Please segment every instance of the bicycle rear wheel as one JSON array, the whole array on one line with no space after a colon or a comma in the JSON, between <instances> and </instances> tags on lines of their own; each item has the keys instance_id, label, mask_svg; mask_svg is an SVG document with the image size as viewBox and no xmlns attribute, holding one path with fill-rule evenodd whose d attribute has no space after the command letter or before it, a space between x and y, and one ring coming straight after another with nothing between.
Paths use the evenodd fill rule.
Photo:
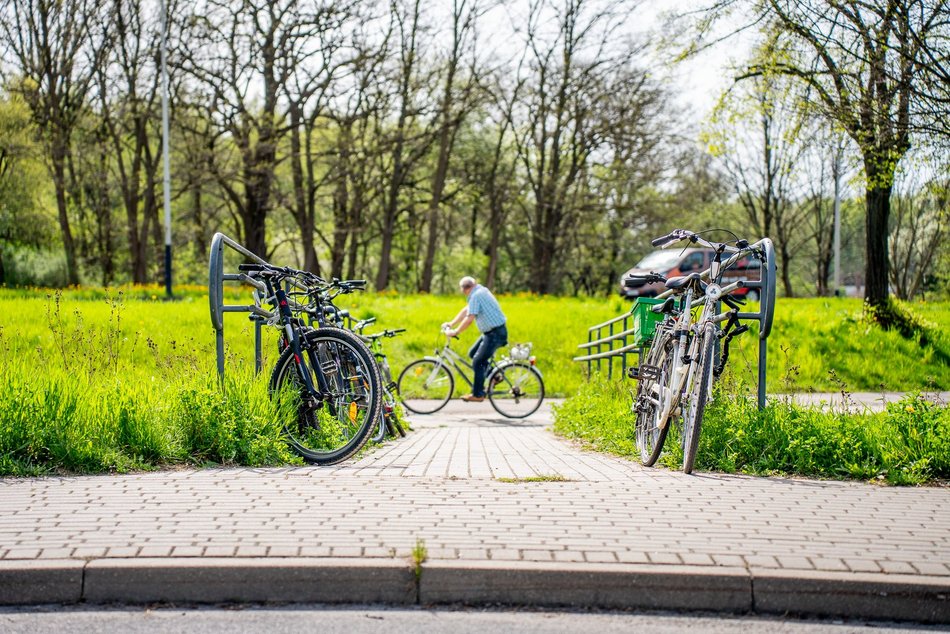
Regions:
<instances>
[{"instance_id":1,"label":"bicycle rear wheel","mask_svg":"<svg viewBox=\"0 0 950 634\"><path fill-rule=\"evenodd\" d=\"M504 416L511 418L524 418L535 412L541 405L545 393L543 380L539 371L528 363L516 361L499 365L490 373L486 380L488 386L487 393L489 400L496 411Z\"/></svg>"},{"instance_id":2,"label":"bicycle rear wheel","mask_svg":"<svg viewBox=\"0 0 950 634\"><path fill-rule=\"evenodd\" d=\"M449 401L454 390L454 379L451 373L445 365L433 359L421 359L411 363L400 373L397 390L398 396L403 405L410 411L420 414L432 414L443 408Z\"/></svg>"},{"instance_id":3,"label":"bicycle rear wheel","mask_svg":"<svg viewBox=\"0 0 950 634\"><path fill-rule=\"evenodd\" d=\"M699 346L699 357L690 392L684 409L683 442L683 471L687 474L691 473L693 469L697 452L704 410L711 390L712 380L712 371L715 343L717 338L715 324L708 323L703 328L702 339Z\"/></svg>"},{"instance_id":4,"label":"bicycle rear wheel","mask_svg":"<svg viewBox=\"0 0 950 634\"><path fill-rule=\"evenodd\" d=\"M357 452L367 441L381 414L381 382L379 372L372 354L356 336L344 330L335 328L320 328L305 333L302 339L302 361L308 368L316 384L318 375L323 377L324 385L320 399L309 394L299 376L292 349L288 348L280 356L271 376L270 390L281 404L285 438L291 448L309 463L325 465L340 462Z\"/></svg>"},{"instance_id":5,"label":"bicycle rear wheel","mask_svg":"<svg viewBox=\"0 0 950 634\"><path fill-rule=\"evenodd\" d=\"M653 466L660 456L672 421L668 420L663 426L661 418L663 408L662 399L663 390L669 387L674 353L674 342L668 337L657 336L655 344L647 358L646 363L641 365L636 402L634 406L637 415L636 422L636 441L643 466Z\"/></svg>"}]
</instances>

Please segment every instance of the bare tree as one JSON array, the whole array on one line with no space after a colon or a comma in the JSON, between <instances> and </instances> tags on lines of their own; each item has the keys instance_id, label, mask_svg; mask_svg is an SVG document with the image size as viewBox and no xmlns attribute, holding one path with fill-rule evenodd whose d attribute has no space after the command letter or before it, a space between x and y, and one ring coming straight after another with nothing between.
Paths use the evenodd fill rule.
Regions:
<instances>
[{"instance_id":1,"label":"bare tree","mask_svg":"<svg viewBox=\"0 0 950 634\"><path fill-rule=\"evenodd\" d=\"M148 282L149 236L159 222L158 199L156 191L161 154L161 131L159 125L159 54L160 25L146 15L140 3L129 0L112 0L110 8L114 21L114 44L104 62L96 70L96 113L101 120L104 133L111 147L110 157L125 213L131 275L133 283ZM177 5L173 4L168 9L173 15Z\"/></svg>"},{"instance_id":2,"label":"bare tree","mask_svg":"<svg viewBox=\"0 0 950 634\"><path fill-rule=\"evenodd\" d=\"M67 198L67 161L71 151L73 132L82 114L94 75L107 49L106 34L109 30L99 3L92 0L1 0L0 5L0 32L15 61L19 79L14 85L31 109L33 119L42 135L50 173L54 184L60 230L66 257L68 284L79 284L79 275L76 247L70 222L69 205Z\"/></svg>"},{"instance_id":3,"label":"bare tree","mask_svg":"<svg viewBox=\"0 0 950 634\"><path fill-rule=\"evenodd\" d=\"M300 61L318 34L332 27L336 10L333 2L300 3L295 0L268 1L258 0L233 1L209 0L206 7L199 7L188 19L194 50L181 49L182 66L200 85L204 98L197 104L206 108L208 118L218 126L217 135L236 145L237 155L231 163L226 155L213 155L216 180L233 207L238 218L245 246L258 254L267 255L266 222L274 203L276 166L281 160L278 151L289 130L281 105L287 98L287 89Z\"/></svg>"},{"instance_id":4,"label":"bare tree","mask_svg":"<svg viewBox=\"0 0 950 634\"><path fill-rule=\"evenodd\" d=\"M527 211L527 221L531 236L531 289L544 295L556 290L558 269L556 258L565 229L573 221L574 209L571 204L589 159L602 143L604 130L596 115L606 95L601 90L610 84L604 77L629 63L636 51L616 37L616 31L633 5L591 0L561 0L553 6L542 0L531 0L526 21L526 58L517 72L527 88L513 114L512 129L522 171L533 198Z\"/></svg>"},{"instance_id":5,"label":"bare tree","mask_svg":"<svg viewBox=\"0 0 950 634\"><path fill-rule=\"evenodd\" d=\"M765 0L759 3L740 2L755 23L768 23L766 48L774 53L751 65L743 77L780 73L792 77L811 88L825 115L841 127L855 142L861 151L866 179L866 299L873 305L885 304L888 296L888 232L891 196L896 166L912 145L912 133L948 116L946 83L934 79L947 66L948 0L885 0L830 2L823 0ZM725 11L740 0L718 0L707 15ZM919 116L919 103L938 107L924 119ZM880 311L880 318L886 321L889 311Z\"/></svg>"},{"instance_id":6,"label":"bare tree","mask_svg":"<svg viewBox=\"0 0 950 634\"><path fill-rule=\"evenodd\" d=\"M921 292L934 263L941 244L945 243L950 225L950 180L944 168L941 175L921 184L920 179L911 174L900 174L896 184L898 189L890 237L890 269L891 283L897 296L902 299L910 299Z\"/></svg>"},{"instance_id":7,"label":"bare tree","mask_svg":"<svg viewBox=\"0 0 950 634\"><path fill-rule=\"evenodd\" d=\"M346 74L348 90L333 96L325 114L328 124L327 133L333 140L332 149L325 157L327 179L332 190L330 203L332 224L329 232L319 230L320 239L330 252L330 274L337 277L356 277L361 247L368 241L370 210L378 205L385 187L382 174L377 168L384 152L377 139L378 120L387 103L382 71L387 49L385 41L373 43L361 34L354 45L357 53L347 66Z\"/></svg>"},{"instance_id":8,"label":"bare tree","mask_svg":"<svg viewBox=\"0 0 950 634\"><path fill-rule=\"evenodd\" d=\"M392 96L398 105L394 124L390 126L379 120L378 138L386 147L384 171L388 174L383 205L379 218L381 232L378 270L376 278L376 290L382 290L388 286L392 273L392 258L397 222L401 213L401 200L413 168L426 154L432 142L432 137L423 118L424 108L418 103L422 69L422 38L424 30L421 0L391 0L390 8L393 21L393 48L389 54L395 57L396 65L393 79L396 89Z\"/></svg>"},{"instance_id":9,"label":"bare tree","mask_svg":"<svg viewBox=\"0 0 950 634\"><path fill-rule=\"evenodd\" d=\"M477 91L478 74L476 52L472 51L471 63L466 76L460 82L458 78L466 49L475 47L475 27L482 8L478 0L453 0L451 19L451 44L444 63L442 93L436 114L437 126L436 159L430 183L430 196L427 214L427 224L428 228L422 274L418 290L424 292L430 292L432 288L433 268L439 235L439 218L450 160L459 128L472 109Z\"/></svg>"},{"instance_id":10,"label":"bare tree","mask_svg":"<svg viewBox=\"0 0 950 634\"><path fill-rule=\"evenodd\" d=\"M756 236L773 238L779 251L780 265L785 296L795 296L790 274L793 255L807 238L799 231L805 208L796 202L799 184L797 176L808 146L809 135L801 131L807 120L798 105L799 95L792 92L780 76L760 76L747 83L744 90L733 90L717 107L713 145L723 167L730 180L748 221Z\"/></svg>"}]
</instances>

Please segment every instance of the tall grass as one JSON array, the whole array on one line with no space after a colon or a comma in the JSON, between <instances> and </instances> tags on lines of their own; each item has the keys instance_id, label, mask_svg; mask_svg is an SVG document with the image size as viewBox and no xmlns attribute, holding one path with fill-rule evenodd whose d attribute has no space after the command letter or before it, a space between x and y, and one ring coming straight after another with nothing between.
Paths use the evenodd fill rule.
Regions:
<instances>
[{"instance_id":1,"label":"tall grass","mask_svg":"<svg viewBox=\"0 0 950 634\"><path fill-rule=\"evenodd\" d=\"M279 439L279 413L267 395L266 382L277 355L276 332L265 331L263 377L253 374L253 327L244 315L226 315L227 381L222 389L216 380L214 339L206 293L200 287L176 289L177 301L165 302L157 286L120 289L74 289L59 294L39 289L0 290L0 473L28 474L55 471L122 471L183 462L196 463L275 464L294 460ZM938 334L928 347L881 330L864 317L860 301L837 300L780 300L769 348L769 390L878 390L881 384L895 391L950 387L950 368L939 360L941 326L950 324L950 303L909 307L922 312ZM549 395L591 394L584 377L585 366L571 361L589 326L620 314L630 306L619 299L562 298L516 295L499 297L509 320L510 342L531 341ZM395 376L409 361L432 352L444 342L438 326L455 315L463 304L463 296L368 294L342 296L338 304L357 317L377 316L379 328L408 328L407 334L384 342ZM754 333L740 337L730 365L748 387L758 349ZM561 411L580 408L584 417L605 423L623 420L624 404L594 406L572 398ZM609 446L620 452L628 441L619 430L603 433ZM472 327L452 346L466 351L478 335ZM238 289L228 291L229 303L248 303L249 295Z\"/></svg>"},{"instance_id":2,"label":"tall grass","mask_svg":"<svg viewBox=\"0 0 950 634\"><path fill-rule=\"evenodd\" d=\"M185 332L171 338L176 329L155 325L155 315L140 303L129 307L117 293L95 303L81 303L51 294L42 305L34 299L6 300L9 315L25 306L32 317L0 329L0 473L23 475L61 471L78 472L125 471L183 462L251 465L280 464L294 460L280 436L280 422L286 416L269 397L265 377L254 377L250 369L232 364L227 382L219 385L208 346Z\"/></svg>"},{"instance_id":3,"label":"tall grass","mask_svg":"<svg viewBox=\"0 0 950 634\"><path fill-rule=\"evenodd\" d=\"M897 403L890 403L882 413L830 410L796 405L789 399L772 399L764 410L759 411L754 399L743 395L737 396L726 384L718 384L714 399L705 412L695 469L699 470L760 475L795 475L823 478L848 478L886 481L893 484L919 484L950 477L950 409L943 403L936 403L914 392ZM595 449L638 460L634 431L635 418L631 411L632 395L630 387L620 382L601 379L587 385L555 411L555 430L562 435L584 441ZM673 427L666 441L660 464L672 469L680 469L683 457L678 427Z\"/></svg>"}]
</instances>

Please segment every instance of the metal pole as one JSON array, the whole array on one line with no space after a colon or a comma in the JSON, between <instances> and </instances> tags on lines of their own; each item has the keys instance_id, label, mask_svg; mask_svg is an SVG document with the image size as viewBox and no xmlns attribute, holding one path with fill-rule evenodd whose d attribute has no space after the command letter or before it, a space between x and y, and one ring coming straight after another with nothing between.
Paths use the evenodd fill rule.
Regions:
<instances>
[{"instance_id":1,"label":"metal pole","mask_svg":"<svg viewBox=\"0 0 950 634\"><path fill-rule=\"evenodd\" d=\"M166 0L161 0L161 71L162 93L162 124L163 178L164 219L165 227L165 284L167 297L172 298L172 258L171 233L170 182L169 139L168 90L167 59L167 13Z\"/></svg>"},{"instance_id":2,"label":"metal pole","mask_svg":"<svg viewBox=\"0 0 950 634\"><path fill-rule=\"evenodd\" d=\"M840 263L840 165L841 153L837 147L833 163L834 185L834 243L833 247L834 253L834 294L837 295L842 284L841 268Z\"/></svg>"},{"instance_id":3,"label":"metal pole","mask_svg":"<svg viewBox=\"0 0 950 634\"><path fill-rule=\"evenodd\" d=\"M255 326L255 370L258 375L262 371L262 321L259 317L254 320Z\"/></svg>"}]
</instances>

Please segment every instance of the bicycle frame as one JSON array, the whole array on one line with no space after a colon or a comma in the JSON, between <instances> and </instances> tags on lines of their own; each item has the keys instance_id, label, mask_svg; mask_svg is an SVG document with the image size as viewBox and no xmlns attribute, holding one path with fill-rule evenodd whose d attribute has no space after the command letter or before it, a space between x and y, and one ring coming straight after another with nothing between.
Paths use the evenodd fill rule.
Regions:
<instances>
[{"instance_id":1,"label":"bicycle frame","mask_svg":"<svg viewBox=\"0 0 950 634\"><path fill-rule=\"evenodd\" d=\"M473 380L464 372L462 365L469 370L474 371L472 364L467 361L464 357L451 348L448 338L442 349L437 350L435 356L431 358L438 361L426 382L432 381L442 367L450 368L454 368L460 377L471 387L473 386ZM493 361L489 362L489 372L486 372L486 376L495 365Z\"/></svg>"},{"instance_id":2,"label":"bicycle frame","mask_svg":"<svg viewBox=\"0 0 950 634\"><path fill-rule=\"evenodd\" d=\"M716 315L716 306L719 298L727 295L741 286L741 282L735 282L720 289L717 283L717 289L711 296L709 289L700 297L694 299L700 288L698 284L689 284L681 299L683 308L675 324L672 335L676 340L676 349L671 370L671 380L669 386L659 386L661 393L657 399L661 407L659 428L665 427L682 400L682 396L691 390L698 365L698 353L702 338L701 335L706 323L719 323L730 318L731 311ZM716 284L720 279L722 271L745 255L749 249L739 249L725 263L721 262L721 250L717 255L707 273L712 284ZM693 308L702 307L699 317L693 321ZM668 296L673 290L659 296Z\"/></svg>"}]
</instances>

